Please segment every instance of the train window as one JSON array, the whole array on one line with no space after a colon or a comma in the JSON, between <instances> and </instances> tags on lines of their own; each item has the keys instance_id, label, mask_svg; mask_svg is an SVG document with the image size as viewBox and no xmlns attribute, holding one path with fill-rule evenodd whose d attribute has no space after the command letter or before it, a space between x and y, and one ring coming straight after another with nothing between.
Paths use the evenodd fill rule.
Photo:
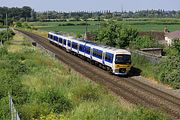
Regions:
<instances>
[{"instance_id":1,"label":"train window","mask_svg":"<svg viewBox=\"0 0 180 120\"><path fill-rule=\"evenodd\" d=\"M105 59L105 61L112 63L113 59L113 57L114 55L110 53L106 52Z\"/></svg>"},{"instance_id":2,"label":"train window","mask_svg":"<svg viewBox=\"0 0 180 120\"><path fill-rule=\"evenodd\" d=\"M72 43L72 48L77 49L78 47L77 43L73 42Z\"/></svg>"},{"instance_id":3,"label":"train window","mask_svg":"<svg viewBox=\"0 0 180 120\"><path fill-rule=\"evenodd\" d=\"M86 46L84 50L85 53L90 54L90 47Z\"/></svg>"},{"instance_id":4,"label":"train window","mask_svg":"<svg viewBox=\"0 0 180 120\"><path fill-rule=\"evenodd\" d=\"M96 58L102 59L102 51L97 49L93 49L93 56L98 57Z\"/></svg>"},{"instance_id":5,"label":"train window","mask_svg":"<svg viewBox=\"0 0 180 120\"><path fill-rule=\"evenodd\" d=\"M58 41L58 37L56 36L54 36L54 40L57 41Z\"/></svg>"},{"instance_id":6,"label":"train window","mask_svg":"<svg viewBox=\"0 0 180 120\"><path fill-rule=\"evenodd\" d=\"M59 43L62 43L62 38L59 38Z\"/></svg>"},{"instance_id":7,"label":"train window","mask_svg":"<svg viewBox=\"0 0 180 120\"><path fill-rule=\"evenodd\" d=\"M50 38L50 34L48 34L48 38Z\"/></svg>"},{"instance_id":8,"label":"train window","mask_svg":"<svg viewBox=\"0 0 180 120\"><path fill-rule=\"evenodd\" d=\"M66 39L64 39L63 44L66 45Z\"/></svg>"},{"instance_id":9,"label":"train window","mask_svg":"<svg viewBox=\"0 0 180 120\"><path fill-rule=\"evenodd\" d=\"M79 50L79 51L84 52L84 45L81 45L80 43Z\"/></svg>"},{"instance_id":10,"label":"train window","mask_svg":"<svg viewBox=\"0 0 180 120\"><path fill-rule=\"evenodd\" d=\"M50 35L50 39L53 39L53 35Z\"/></svg>"},{"instance_id":11,"label":"train window","mask_svg":"<svg viewBox=\"0 0 180 120\"><path fill-rule=\"evenodd\" d=\"M68 40L68 45L70 48L71 44L71 41Z\"/></svg>"}]
</instances>

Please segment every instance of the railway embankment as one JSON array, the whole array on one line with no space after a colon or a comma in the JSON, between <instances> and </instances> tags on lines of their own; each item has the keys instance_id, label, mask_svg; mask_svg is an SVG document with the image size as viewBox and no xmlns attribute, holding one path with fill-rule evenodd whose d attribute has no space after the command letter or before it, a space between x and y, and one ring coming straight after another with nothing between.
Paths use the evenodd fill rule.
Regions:
<instances>
[{"instance_id":1,"label":"railway embankment","mask_svg":"<svg viewBox=\"0 0 180 120\"><path fill-rule=\"evenodd\" d=\"M30 36L47 49L55 53L56 57L76 70L80 73L89 78L97 82L105 85L114 92L120 96L121 96L130 102L137 104L139 104L153 108L157 108L167 113L171 116L175 116L172 118L179 118L179 98L158 89L151 86L130 78L118 78L115 76L110 76L106 74L102 70L86 63L81 62L80 58L75 57L66 53L64 53L56 47L49 44L46 39L29 33L24 33L29 36ZM68 62L68 58L70 61L74 61L74 63L70 62ZM76 61L80 61L77 64ZM83 66L85 67L83 69L82 65ZM64 56L63 58L60 56Z\"/></svg>"}]
</instances>

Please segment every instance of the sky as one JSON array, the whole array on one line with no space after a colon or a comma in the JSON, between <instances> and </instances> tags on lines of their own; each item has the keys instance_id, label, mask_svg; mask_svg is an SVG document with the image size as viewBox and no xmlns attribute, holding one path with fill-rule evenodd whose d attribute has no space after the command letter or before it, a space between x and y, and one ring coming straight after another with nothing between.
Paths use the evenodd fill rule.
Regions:
<instances>
[{"instance_id":1,"label":"sky","mask_svg":"<svg viewBox=\"0 0 180 120\"><path fill-rule=\"evenodd\" d=\"M92 11L109 10L113 12L114 11L130 11L145 10L150 9L148 10L155 9L174 10L180 10L180 0L0 0L0 6L3 7L3 6L10 7L18 7L29 6L35 10L36 11L50 11L48 10L64 11L68 12L71 11Z\"/></svg>"}]
</instances>

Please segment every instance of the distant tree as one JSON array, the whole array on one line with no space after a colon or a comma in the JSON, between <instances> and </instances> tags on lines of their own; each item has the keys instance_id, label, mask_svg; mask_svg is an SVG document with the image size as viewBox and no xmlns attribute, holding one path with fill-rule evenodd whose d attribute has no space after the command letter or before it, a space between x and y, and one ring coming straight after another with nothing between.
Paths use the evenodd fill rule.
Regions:
<instances>
[{"instance_id":1,"label":"distant tree","mask_svg":"<svg viewBox=\"0 0 180 120\"><path fill-rule=\"evenodd\" d=\"M22 9L22 17L26 18L24 19L26 20L31 17L31 13L32 9L30 7L26 6L25 5Z\"/></svg>"}]
</instances>

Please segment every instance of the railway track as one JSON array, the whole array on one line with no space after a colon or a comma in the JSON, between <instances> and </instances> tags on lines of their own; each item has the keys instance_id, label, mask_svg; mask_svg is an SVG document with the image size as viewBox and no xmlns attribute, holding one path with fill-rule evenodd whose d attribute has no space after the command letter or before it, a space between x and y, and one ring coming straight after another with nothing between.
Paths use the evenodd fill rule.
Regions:
<instances>
[{"instance_id":1,"label":"railway track","mask_svg":"<svg viewBox=\"0 0 180 120\"><path fill-rule=\"evenodd\" d=\"M158 109L162 111L172 118L173 119L180 119L180 99L177 97L160 90L130 77L128 78L120 77L112 75L96 66L92 65L85 61L68 53L61 49L49 43L47 39L32 33L27 32L18 30L16 30L30 37L35 41L42 46L55 54L57 58L74 69L78 72L82 74L84 76L94 81L104 85L109 89L118 95L122 97L128 101L134 104L141 105L152 108Z\"/></svg>"}]
</instances>

